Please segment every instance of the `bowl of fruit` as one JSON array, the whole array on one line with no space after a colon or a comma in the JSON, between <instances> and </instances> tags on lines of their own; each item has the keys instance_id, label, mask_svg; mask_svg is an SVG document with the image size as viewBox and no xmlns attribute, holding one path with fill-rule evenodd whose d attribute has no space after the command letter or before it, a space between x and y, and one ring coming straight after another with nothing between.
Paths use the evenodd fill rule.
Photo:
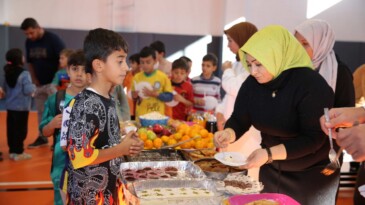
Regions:
<instances>
[{"instance_id":1,"label":"bowl of fruit","mask_svg":"<svg viewBox=\"0 0 365 205\"><path fill-rule=\"evenodd\" d=\"M141 125L144 127L154 126L156 124L163 125L167 125L169 117L161 114L157 112L153 112L146 114L139 117Z\"/></svg>"}]
</instances>

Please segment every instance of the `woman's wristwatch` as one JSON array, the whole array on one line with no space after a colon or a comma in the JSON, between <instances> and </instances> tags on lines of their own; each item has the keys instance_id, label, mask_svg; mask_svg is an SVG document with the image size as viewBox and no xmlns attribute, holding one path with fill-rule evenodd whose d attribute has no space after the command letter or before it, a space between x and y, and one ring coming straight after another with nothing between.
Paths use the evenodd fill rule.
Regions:
<instances>
[{"instance_id":1,"label":"woman's wristwatch","mask_svg":"<svg viewBox=\"0 0 365 205\"><path fill-rule=\"evenodd\" d=\"M270 148L265 148L265 150L266 150L268 155L268 159L266 163L264 164L269 164L273 162L272 156L272 152L271 152Z\"/></svg>"}]
</instances>

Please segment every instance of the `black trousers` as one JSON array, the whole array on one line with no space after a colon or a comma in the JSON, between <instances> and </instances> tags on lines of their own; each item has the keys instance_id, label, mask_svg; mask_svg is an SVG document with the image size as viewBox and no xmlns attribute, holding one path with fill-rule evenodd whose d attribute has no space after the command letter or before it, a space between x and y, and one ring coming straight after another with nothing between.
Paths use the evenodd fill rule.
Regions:
<instances>
[{"instance_id":1,"label":"black trousers","mask_svg":"<svg viewBox=\"0 0 365 205\"><path fill-rule=\"evenodd\" d=\"M27 134L28 121L29 111L19 111L7 110L7 137L9 149L9 153L14 153L19 154L23 153L24 149L24 144L23 144Z\"/></svg>"},{"instance_id":2,"label":"black trousers","mask_svg":"<svg viewBox=\"0 0 365 205\"><path fill-rule=\"evenodd\" d=\"M357 178L357 180L354 192L354 205L364 205L365 203L365 199L360 193L358 189L360 185L361 186L365 184L365 162L362 162L361 166L360 166Z\"/></svg>"}]
</instances>

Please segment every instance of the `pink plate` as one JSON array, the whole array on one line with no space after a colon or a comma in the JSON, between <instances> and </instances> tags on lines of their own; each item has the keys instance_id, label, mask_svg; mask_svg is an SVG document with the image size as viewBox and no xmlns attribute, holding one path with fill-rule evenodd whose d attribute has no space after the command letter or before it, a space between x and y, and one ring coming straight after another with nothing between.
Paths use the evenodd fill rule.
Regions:
<instances>
[{"instance_id":1,"label":"pink plate","mask_svg":"<svg viewBox=\"0 0 365 205\"><path fill-rule=\"evenodd\" d=\"M251 202L257 200L265 199L274 200L280 203L280 205L300 205L299 203L290 197L286 195L282 194L274 193L265 193L261 194L257 194L241 195L236 195L229 198L228 200L230 204L231 205L242 205L242 204Z\"/></svg>"}]
</instances>

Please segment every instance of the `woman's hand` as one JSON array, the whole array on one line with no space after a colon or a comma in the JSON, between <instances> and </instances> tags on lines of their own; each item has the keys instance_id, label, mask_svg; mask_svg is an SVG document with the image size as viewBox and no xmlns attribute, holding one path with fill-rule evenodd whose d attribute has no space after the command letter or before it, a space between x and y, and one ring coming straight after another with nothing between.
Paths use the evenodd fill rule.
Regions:
<instances>
[{"instance_id":1,"label":"woman's hand","mask_svg":"<svg viewBox=\"0 0 365 205\"><path fill-rule=\"evenodd\" d=\"M224 127L226 120L224 117L224 115L222 113L218 112L217 114L216 112L217 123L217 127L219 131L223 130L224 128Z\"/></svg>"},{"instance_id":2,"label":"woman's hand","mask_svg":"<svg viewBox=\"0 0 365 205\"><path fill-rule=\"evenodd\" d=\"M268 161L268 154L266 150L261 148L259 149L257 149L251 153L249 157L247 159L247 164L244 165L239 167L239 169L248 169L261 167L263 165Z\"/></svg>"},{"instance_id":3,"label":"woman's hand","mask_svg":"<svg viewBox=\"0 0 365 205\"><path fill-rule=\"evenodd\" d=\"M226 61L222 64L222 68L221 68L223 72L227 69L231 69L232 67L232 62L230 61Z\"/></svg>"},{"instance_id":4,"label":"woman's hand","mask_svg":"<svg viewBox=\"0 0 365 205\"><path fill-rule=\"evenodd\" d=\"M229 144L235 140L235 134L233 130L229 128L226 129L221 131L216 132L214 135L213 141L216 147L219 148L226 148Z\"/></svg>"}]
</instances>

